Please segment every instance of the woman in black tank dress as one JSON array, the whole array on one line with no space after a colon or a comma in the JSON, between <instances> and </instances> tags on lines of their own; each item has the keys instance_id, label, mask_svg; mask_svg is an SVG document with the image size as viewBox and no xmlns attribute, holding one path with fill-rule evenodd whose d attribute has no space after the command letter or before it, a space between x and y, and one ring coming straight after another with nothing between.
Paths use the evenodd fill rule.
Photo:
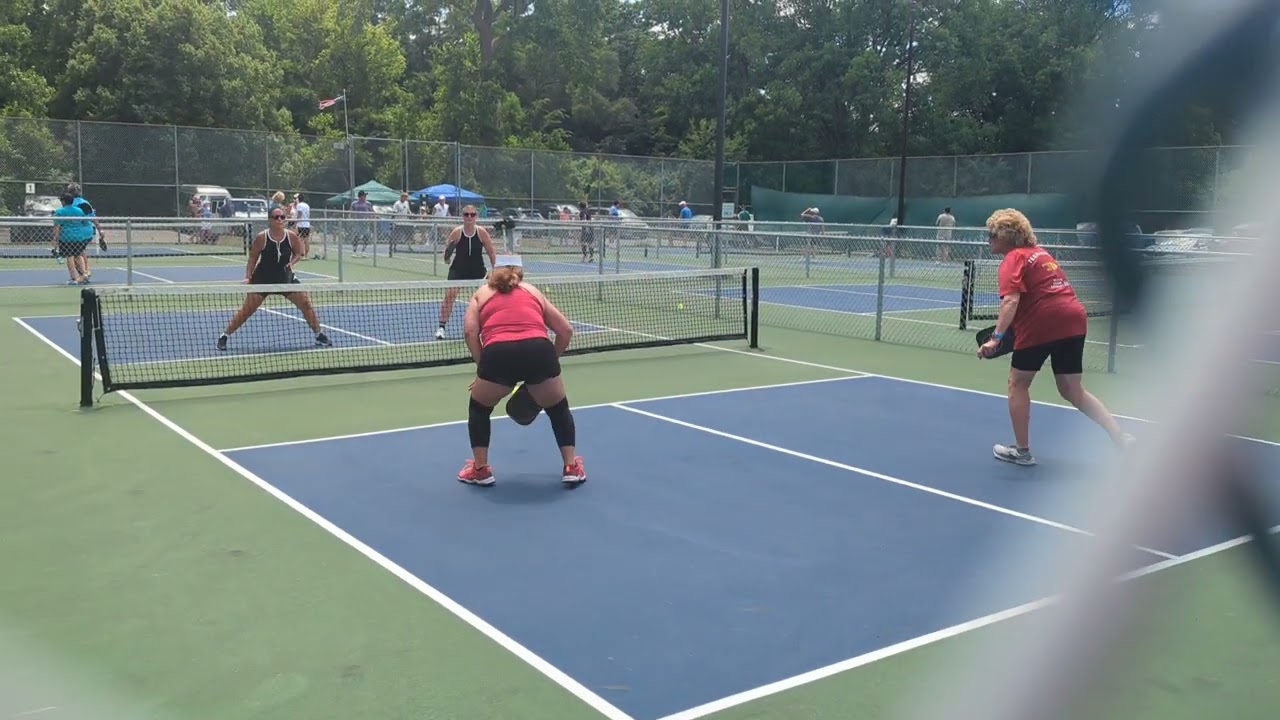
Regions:
<instances>
[{"instance_id":1,"label":"woman in black tank dress","mask_svg":"<svg viewBox=\"0 0 1280 720\"><path fill-rule=\"evenodd\" d=\"M463 224L452 231L447 238L444 251L444 259L449 266L448 279L452 281L459 280L483 280L488 276L483 256L488 255L491 268L496 262L496 253L489 232L476 224L477 212L475 206L467 205L462 210ZM445 330L460 288L447 288L440 313L439 326L435 336L438 339L445 339Z\"/></svg>"},{"instance_id":2,"label":"woman in black tank dress","mask_svg":"<svg viewBox=\"0 0 1280 720\"><path fill-rule=\"evenodd\" d=\"M275 207L270 211L268 228L256 236L250 248L244 283L253 285L288 284L296 282L292 268L295 261L300 258L302 244L296 233L285 228L286 213L283 208ZM308 295L304 292L248 292L241 308L233 317L216 343L217 350L226 350L230 336L262 305L267 296L275 294L283 295L300 310L308 325L315 334L316 345L328 346L332 344L322 329Z\"/></svg>"}]
</instances>

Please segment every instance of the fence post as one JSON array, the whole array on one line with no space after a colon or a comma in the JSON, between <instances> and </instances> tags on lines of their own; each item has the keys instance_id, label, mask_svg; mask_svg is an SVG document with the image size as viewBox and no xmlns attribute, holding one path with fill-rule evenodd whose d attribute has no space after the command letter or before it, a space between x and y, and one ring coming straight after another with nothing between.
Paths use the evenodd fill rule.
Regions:
<instances>
[{"instance_id":1,"label":"fence post","mask_svg":"<svg viewBox=\"0 0 1280 720\"><path fill-rule=\"evenodd\" d=\"M76 120L76 127L77 164L77 179L83 189L85 183L83 167L83 147L81 131L82 121Z\"/></svg>"},{"instance_id":2,"label":"fence post","mask_svg":"<svg viewBox=\"0 0 1280 720\"><path fill-rule=\"evenodd\" d=\"M125 236L126 242L126 272L127 278L126 285L133 285L133 271L134 249L132 225L132 217L126 220Z\"/></svg>"},{"instance_id":3,"label":"fence post","mask_svg":"<svg viewBox=\"0 0 1280 720\"><path fill-rule=\"evenodd\" d=\"M175 171L174 180L175 178L175 217L181 215L182 202L181 201L181 190L179 160L178 141L178 128L175 124L173 128Z\"/></svg>"},{"instance_id":4,"label":"fence post","mask_svg":"<svg viewBox=\"0 0 1280 720\"><path fill-rule=\"evenodd\" d=\"M884 307L886 260L885 255L882 251L879 255L875 323L875 330L874 337L876 341L882 341L882 331Z\"/></svg>"}]
</instances>

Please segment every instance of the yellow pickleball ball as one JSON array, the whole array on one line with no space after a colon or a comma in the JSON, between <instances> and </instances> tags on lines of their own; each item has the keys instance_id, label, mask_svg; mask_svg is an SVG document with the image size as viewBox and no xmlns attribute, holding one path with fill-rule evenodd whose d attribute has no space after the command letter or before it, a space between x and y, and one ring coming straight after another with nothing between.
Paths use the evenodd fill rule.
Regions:
<instances>
[{"instance_id":1,"label":"yellow pickleball ball","mask_svg":"<svg viewBox=\"0 0 1280 720\"><path fill-rule=\"evenodd\" d=\"M678 303L677 308L679 310L684 310L684 305L681 301L681 303Z\"/></svg>"}]
</instances>

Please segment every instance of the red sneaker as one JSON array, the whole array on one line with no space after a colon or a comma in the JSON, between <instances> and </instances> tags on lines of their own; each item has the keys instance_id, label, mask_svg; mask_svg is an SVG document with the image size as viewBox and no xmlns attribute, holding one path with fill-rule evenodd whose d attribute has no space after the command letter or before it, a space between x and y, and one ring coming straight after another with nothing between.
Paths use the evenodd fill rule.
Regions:
<instances>
[{"instance_id":1,"label":"red sneaker","mask_svg":"<svg viewBox=\"0 0 1280 720\"><path fill-rule=\"evenodd\" d=\"M463 468L458 474L458 479L462 482L475 485L488 486L494 484L495 480L491 467L487 465L479 467L476 466L474 459L468 459L465 463Z\"/></svg>"},{"instance_id":2,"label":"red sneaker","mask_svg":"<svg viewBox=\"0 0 1280 720\"><path fill-rule=\"evenodd\" d=\"M562 481L567 485L579 485L587 479L583 459L579 456L575 456L572 463L564 467Z\"/></svg>"}]
</instances>

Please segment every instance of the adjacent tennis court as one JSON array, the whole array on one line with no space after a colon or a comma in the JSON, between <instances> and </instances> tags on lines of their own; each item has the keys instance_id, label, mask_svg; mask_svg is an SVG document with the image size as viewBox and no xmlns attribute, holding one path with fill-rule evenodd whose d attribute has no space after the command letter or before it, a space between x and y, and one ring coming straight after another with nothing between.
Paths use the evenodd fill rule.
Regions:
<instances>
[{"instance_id":1,"label":"adjacent tennis court","mask_svg":"<svg viewBox=\"0 0 1280 720\"><path fill-rule=\"evenodd\" d=\"M923 662L1038 607L1056 591L1054 556L1090 541L1092 509L1071 502L1116 456L1103 434L1075 410L1041 403L1032 418L1040 466L1021 469L992 460L991 445L1008 437L1003 363L770 326L771 312L872 313L882 310L959 312L959 291L910 284L804 286L745 283L741 270L651 276L561 278L545 282L594 353L564 359L589 481L573 491L560 487L557 456L545 416L523 428L495 413L492 456L498 485L469 488L453 478L467 455L465 347L455 338L432 340L443 284L310 285L337 347L316 349L297 311L276 297L242 329L244 340L222 355L212 343L244 291L214 286L96 288L107 351L122 384L177 383L176 389L125 389L96 397L93 409L69 413L79 389L81 288L0 298L14 319L3 336L24 382L10 396L25 414L14 443L64 448L57 453L21 453L4 523L17 542L6 558L18 571L3 607L25 622L44 650L105 677L116 695L142 692L127 678L98 670L128 652L129 666L170 688L165 708L194 716L402 716L583 718L806 717L884 717L908 695ZM1159 663L1175 678L1226 662L1247 668L1219 681L1230 688L1264 685L1271 646L1240 647L1233 639L1248 634L1248 594L1195 609L1191 624L1151 610L1163 637ZM1125 558L1136 582L1169 582L1179 603L1232 586L1234 529L1196 516L1170 536L1139 538ZM1116 693L1121 707L1158 705L1179 718L1215 705L1215 692L1166 691L1140 681ZM1280 445L1241 438L1238 451L1280 469ZM201 386L230 378L236 368L288 376L275 382ZM388 373L300 377L356 363ZM757 349L749 342L753 293L763 320ZM119 636L121 622L148 627L153 640ZM37 476L60 468L67 477L54 488ZM68 570L56 577L33 571L48 562ZM1148 424L1129 418L1125 427L1141 439ZM1009 572L1010 554L1032 553ZM1091 375L1104 393L1115 379Z\"/></svg>"}]
</instances>

